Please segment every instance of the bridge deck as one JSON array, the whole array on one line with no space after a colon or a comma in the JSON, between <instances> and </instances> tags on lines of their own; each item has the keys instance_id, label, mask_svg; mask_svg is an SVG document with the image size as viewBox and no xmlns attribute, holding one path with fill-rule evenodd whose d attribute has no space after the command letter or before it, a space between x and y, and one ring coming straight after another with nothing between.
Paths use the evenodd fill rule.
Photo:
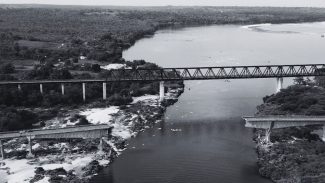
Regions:
<instances>
[{"instance_id":1,"label":"bridge deck","mask_svg":"<svg viewBox=\"0 0 325 183\"><path fill-rule=\"evenodd\" d=\"M0 85L27 84L63 83L84 83L107 82L115 82L128 81L132 82L137 81L164 81L187 80L204 80L227 79L236 79L259 78L270 78L289 77L312 76L325 76L325 64L307 64L303 65L270 65L248 66L236 66L214 67L199 67L177 68L145 69L141 68L133 69L127 69L109 70L107 74L107 78L103 79L70 80L44 80L22 81L4 81L0 82Z\"/></svg>"},{"instance_id":2,"label":"bridge deck","mask_svg":"<svg viewBox=\"0 0 325 183\"><path fill-rule=\"evenodd\" d=\"M91 135L94 136L100 136L104 135L104 133L111 129L113 127L106 125L86 125L84 126L70 127L66 128L48 129L35 129L31 130L19 131L4 132L0 133L0 140L3 139L26 137L32 136L34 138L60 138L60 136L63 138L71 138L75 137L76 138L80 137L81 138L83 137L83 133L85 134L84 137L86 137L91 138L86 133L91 131L95 133ZM68 135L63 135L65 134L70 134ZM77 136L75 135L73 134L77 134Z\"/></svg>"},{"instance_id":3,"label":"bridge deck","mask_svg":"<svg viewBox=\"0 0 325 183\"><path fill-rule=\"evenodd\" d=\"M324 125L325 123L325 116L263 116L257 117L248 116L243 118L246 122L245 127L256 128L261 128L265 129L274 128L281 128L297 126L318 125Z\"/></svg>"}]
</instances>

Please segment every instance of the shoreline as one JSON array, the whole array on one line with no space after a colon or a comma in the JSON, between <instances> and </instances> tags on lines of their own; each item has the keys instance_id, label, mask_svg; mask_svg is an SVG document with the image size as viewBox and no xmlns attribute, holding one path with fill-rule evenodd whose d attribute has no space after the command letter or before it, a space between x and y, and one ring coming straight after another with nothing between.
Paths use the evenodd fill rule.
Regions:
<instances>
[{"instance_id":1,"label":"shoreline","mask_svg":"<svg viewBox=\"0 0 325 183\"><path fill-rule=\"evenodd\" d=\"M52 180L65 182L70 181L86 182L88 178L97 173L104 167L106 166L125 149L125 144L128 138L132 138L138 133L146 128L149 128L156 123L163 114L166 106L173 104L173 99L162 106L155 105L140 100L136 103L118 108L107 109L109 111L111 119L120 118L119 121L133 122L134 125L129 125L125 123L119 124L115 126L118 130L114 132L114 139L107 143L106 149L112 149L116 152L109 156L96 156L96 149L99 142L91 141L84 144L82 140L64 141L54 141L48 147L44 149L42 144L38 143L34 144L33 148L38 149L37 153L44 155L48 149L53 155L42 159L38 159L36 162L24 161L20 162L28 169L33 169L28 174L35 174L32 182L50 181ZM159 30L174 28L175 25L162 25L158 23L157 27L141 33L133 37L130 41L131 44L125 43L122 52L128 49L132 46L139 40L148 36L152 36ZM95 120L98 116L96 112L104 112L106 109L97 107L106 104L96 103L83 106L83 111L88 120L94 123L101 122ZM50 120L48 125L53 127L63 125L73 125L78 121L72 121L71 116L74 114L70 114L70 118L69 120L64 109L61 115L62 121L57 118ZM236 25L247 25L234 22L236 23L226 24L219 23L209 24L177 25L175 26L178 28L184 28L193 26ZM86 165L90 168L84 169L79 166L75 167L71 165L82 162ZM18 157L23 157L25 147L19 145L18 149L22 149L22 153L18 153ZM20 144L25 144L24 140L12 143ZM39 168L35 171L33 170L39 166L46 166L43 169ZM18 176L14 173L10 175L13 179ZM12 163L14 168L17 164L8 161L7 164ZM59 169L63 165L67 167L66 169ZM60 122L58 124L54 124L55 120ZM5 171L10 171L9 169L5 167ZM74 111L79 114L79 109ZM69 110L72 109L68 107L65 109ZM110 121L106 119L104 123ZM68 146L70 142L73 146ZM22 171L19 169L14 169L17 171ZM78 146L82 146L82 148L77 148ZM300 23L298 19L296 23ZM178 100L176 96L174 100ZM91 106L91 109L86 109ZM3 165L2 164L0 168L1 170ZM79 176L83 177L82 180ZM66 164L63 162L69 162Z\"/></svg>"},{"instance_id":2,"label":"shoreline","mask_svg":"<svg viewBox=\"0 0 325 183\"><path fill-rule=\"evenodd\" d=\"M84 115L91 124L108 124L114 127L112 131L112 138L105 141L104 146L104 151L109 153L99 155L97 152L97 146L100 140L82 140L78 139L72 140L49 140L49 143L44 140L34 140L33 147L33 152L36 156L32 159L25 159L24 156L27 152L25 139L11 140L5 143L6 151L8 158L1 162L0 174L6 175L8 183L15 182L51 182L55 181L60 182L89 182L92 176L96 175L99 171L106 167L125 150L128 139L132 138L142 131L153 126L160 121L167 107L175 103L184 90L184 85L180 85L176 88L171 89L166 93L165 100L159 104L157 95L147 95L133 98L133 102L129 105L121 107L113 106L102 108L95 107L76 110L71 113L67 112L61 119L55 118L46 122L46 127L63 127L77 124L77 121L71 122L73 115L78 111L80 115ZM13 152L14 146L21 146L16 148L19 152ZM14 180L19 176L22 180Z\"/></svg>"},{"instance_id":3,"label":"shoreline","mask_svg":"<svg viewBox=\"0 0 325 183\"><path fill-rule=\"evenodd\" d=\"M311 126L297 127L291 127L279 129L273 129L270 136L270 142L265 142L265 130L257 129L254 133L253 139L256 143L257 163L260 175L271 180L271 181L279 183L290 182L308 182L319 183L324 182L325 178L324 174L325 170L325 163L323 163L325 158L325 143L321 140L323 131L321 125L309 125ZM314 97L320 101L323 100L322 96L325 92L325 88L306 86L294 85L278 93L268 97L262 105L258 106L258 111L257 115L316 115L314 114L309 114L308 111L314 108L313 105L307 106L300 111L293 112L284 109L284 106L288 104L288 100L283 100L282 96L291 91L296 91L304 89L306 90L299 94L295 93L290 95L294 97L305 98ZM270 102L276 100L280 100L280 104Z\"/></svg>"}]
</instances>

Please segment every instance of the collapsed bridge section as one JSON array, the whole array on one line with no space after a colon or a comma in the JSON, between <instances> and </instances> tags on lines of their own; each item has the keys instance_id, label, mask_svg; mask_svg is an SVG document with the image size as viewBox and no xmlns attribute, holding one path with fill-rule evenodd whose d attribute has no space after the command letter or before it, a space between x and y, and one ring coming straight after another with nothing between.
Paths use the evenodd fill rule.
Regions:
<instances>
[{"instance_id":1,"label":"collapsed bridge section","mask_svg":"<svg viewBox=\"0 0 325 183\"><path fill-rule=\"evenodd\" d=\"M5 154L4 150L3 141L4 140L15 138L28 138L28 157L33 157L32 150L32 139L67 139L71 138L71 139L75 138L88 139L100 139L99 150L102 151L103 149L102 144L103 146L103 137L110 137L111 133L112 127L108 125L83 125L85 126L70 127L66 128L46 129L37 129L21 131L16 131L4 132L0 133L0 140L1 154L2 158L5 158Z\"/></svg>"}]
</instances>

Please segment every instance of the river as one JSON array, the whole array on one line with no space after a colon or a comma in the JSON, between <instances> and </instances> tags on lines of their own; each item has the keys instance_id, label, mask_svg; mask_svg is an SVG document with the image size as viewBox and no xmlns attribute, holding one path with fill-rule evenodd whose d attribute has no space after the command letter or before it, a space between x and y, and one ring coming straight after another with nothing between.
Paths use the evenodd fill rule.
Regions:
<instances>
[{"instance_id":1,"label":"river","mask_svg":"<svg viewBox=\"0 0 325 183\"><path fill-rule=\"evenodd\" d=\"M255 145L252 140L253 130L245 128L240 116L247 115L253 115L256 111L256 106L262 103L262 98L275 92L276 79L246 79L246 80L186 81L184 92L177 103L167 109L164 120L153 128L149 129L130 140L127 150L107 168L94 178L92 182L107 183L176 183L180 182L189 183L252 183L266 183L270 181L259 176L256 163ZM124 58L128 60L141 59L156 63L161 66L166 67L215 66L241 65L280 64L295 64L324 63L325 50L325 39L320 36L325 33L325 23L305 23L303 24L283 24L275 25L265 24L257 26L246 26L230 25L197 27L158 31L153 37L140 40L132 47L124 52ZM285 79L285 85L292 83L292 79Z\"/></svg>"}]
</instances>

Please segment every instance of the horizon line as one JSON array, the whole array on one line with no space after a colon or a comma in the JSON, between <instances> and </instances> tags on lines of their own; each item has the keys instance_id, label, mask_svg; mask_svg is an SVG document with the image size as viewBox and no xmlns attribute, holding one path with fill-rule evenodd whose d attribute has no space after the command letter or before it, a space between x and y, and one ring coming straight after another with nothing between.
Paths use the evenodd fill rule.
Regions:
<instances>
[{"instance_id":1,"label":"horizon line","mask_svg":"<svg viewBox=\"0 0 325 183\"><path fill-rule=\"evenodd\" d=\"M118 5L100 4L96 4L98 5L92 4L62 4L42 3L0 3L0 7L2 5L11 5L22 6L27 5L31 6L35 5L46 6L69 6L94 7L99 7L103 6L112 7L240 7L255 8L253 7L260 8L264 8L262 7L269 8L325 8L325 4L324 6L287 6L263 5L256 5L252 6L248 5Z\"/></svg>"}]
</instances>

